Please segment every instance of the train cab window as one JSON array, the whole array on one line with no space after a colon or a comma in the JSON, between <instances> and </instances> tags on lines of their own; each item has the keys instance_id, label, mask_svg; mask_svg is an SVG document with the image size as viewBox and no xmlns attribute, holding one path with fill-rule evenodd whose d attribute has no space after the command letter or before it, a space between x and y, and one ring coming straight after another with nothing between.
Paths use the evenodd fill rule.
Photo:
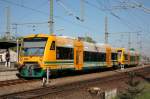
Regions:
<instances>
[{"instance_id":1,"label":"train cab window","mask_svg":"<svg viewBox=\"0 0 150 99\"><path fill-rule=\"evenodd\" d=\"M117 60L117 53L111 53L111 59L113 60Z\"/></svg>"},{"instance_id":2,"label":"train cab window","mask_svg":"<svg viewBox=\"0 0 150 99\"><path fill-rule=\"evenodd\" d=\"M49 38L41 37L33 37L31 38L24 38L22 43L22 47L21 54L25 56L42 56L44 53L45 46L47 42L47 39Z\"/></svg>"},{"instance_id":3,"label":"train cab window","mask_svg":"<svg viewBox=\"0 0 150 99\"><path fill-rule=\"evenodd\" d=\"M73 48L61 47L56 47L56 59L67 59L65 60L73 59Z\"/></svg>"},{"instance_id":4,"label":"train cab window","mask_svg":"<svg viewBox=\"0 0 150 99\"><path fill-rule=\"evenodd\" d=\"M55 50L55 41L52 41L50 48L50 50Z\"/></svg>"}]
</instances>

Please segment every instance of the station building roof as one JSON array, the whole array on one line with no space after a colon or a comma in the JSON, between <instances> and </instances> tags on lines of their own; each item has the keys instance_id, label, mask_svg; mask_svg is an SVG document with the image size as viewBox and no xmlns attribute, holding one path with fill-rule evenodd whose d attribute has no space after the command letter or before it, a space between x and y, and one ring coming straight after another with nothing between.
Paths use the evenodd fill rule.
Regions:
<instances>
[{"instance_id":1,"label":"station building roof","mask_svg":"<svg viewBox=\"0 0 150 99\"><path fill-rule=\"evenodd\" d=\"M17 45L16 41L0 41L0 49L6 49L17 46Z\"/></svg>"}]
</instances>

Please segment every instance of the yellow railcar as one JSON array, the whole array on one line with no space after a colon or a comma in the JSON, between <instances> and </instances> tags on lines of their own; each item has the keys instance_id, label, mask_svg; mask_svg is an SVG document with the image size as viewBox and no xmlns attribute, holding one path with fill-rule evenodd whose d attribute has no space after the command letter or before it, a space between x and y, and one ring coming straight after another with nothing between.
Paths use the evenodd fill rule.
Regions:
<instances>
[{"instance_id":1,"label":"yellow railcar","mask_svg":"<svg viewBox=\"0 0 150 99\"><path fill-rule=\"evenodd\" d=\"M19 57L19 65L20 63L19 70L20 76L25 77L41 77L46 76L46 68L49 68L51 73L57 72L65 70L69 70L73 71L82 70L96 69L105 68L110 68L116 66L118 66L118 63L125 64L123 60L124 60L123 54L124 56L124 50L122 49L118 50L120 49L113 48L109 45L103 44L97 44L85 42L80 40L65 36L60 36L41 34L38 34L34 35L30 35L26 37L23 38ZM121 57L117 54L121 51ZM118 59L116 58L119 57Z\"/></svg>"}]
</instances>

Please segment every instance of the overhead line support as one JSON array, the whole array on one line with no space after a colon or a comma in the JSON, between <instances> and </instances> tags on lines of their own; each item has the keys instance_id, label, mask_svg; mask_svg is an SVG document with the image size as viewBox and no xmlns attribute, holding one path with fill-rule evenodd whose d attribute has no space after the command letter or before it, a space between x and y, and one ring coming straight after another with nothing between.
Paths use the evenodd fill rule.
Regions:
<instances>
[{"instance_id":1,"label":"overhead line support","mask_svg":"<svg viewBox=\"0 0 150 99\"><path fill-rule=\"evenodd\" d=\"M53 22L54 24L53 15L53 0L50 0L50 11L49 24L49 31L51 35L53 34L54 30Z\"/></svg>"}]
</instances>

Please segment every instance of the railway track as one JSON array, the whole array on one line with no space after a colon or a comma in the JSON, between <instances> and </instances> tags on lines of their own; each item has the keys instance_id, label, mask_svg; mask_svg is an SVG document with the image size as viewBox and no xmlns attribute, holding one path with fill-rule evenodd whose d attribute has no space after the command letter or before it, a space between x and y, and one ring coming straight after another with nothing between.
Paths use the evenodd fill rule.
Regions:
<instances>
[{"instance_id":1,"label":"railway track","mask_svg":"<svg viewBox=\"0 0 150 99\"><path fill-rule=\"evenodd\" d=\"M20 92L6 95L0 96L3 99L35 99L46 96L47 95L53 94L56 93L60 93L62 92L71 90L81 88L79 89L86 87L88 87L95 84L102 83L107 83L115 80L118 81L116 80L121 80L128 79L128 72L121 72L123 73L116 74L108 77L100 78L89 80L84 81L80 82L73 83L65 85L58 86L54 86L40 87L42 88L26 91ZM150 67L146 68L145 68L137 70L133 70L137 75L138 76L143 77L149 74L150 74Z\"/></svg>"},{"instance_id":2,"label":"railway track","mask_svg":"<svg viewBox=\"0 0 150 99\"><path fill-rule=\"evenodd\" d=\"M34 82L39 80L31 80L19 79L16 79L12 80L0 81L0 87L8 86L20 84L25 83Z\"/></svg>"}]
</instances>

